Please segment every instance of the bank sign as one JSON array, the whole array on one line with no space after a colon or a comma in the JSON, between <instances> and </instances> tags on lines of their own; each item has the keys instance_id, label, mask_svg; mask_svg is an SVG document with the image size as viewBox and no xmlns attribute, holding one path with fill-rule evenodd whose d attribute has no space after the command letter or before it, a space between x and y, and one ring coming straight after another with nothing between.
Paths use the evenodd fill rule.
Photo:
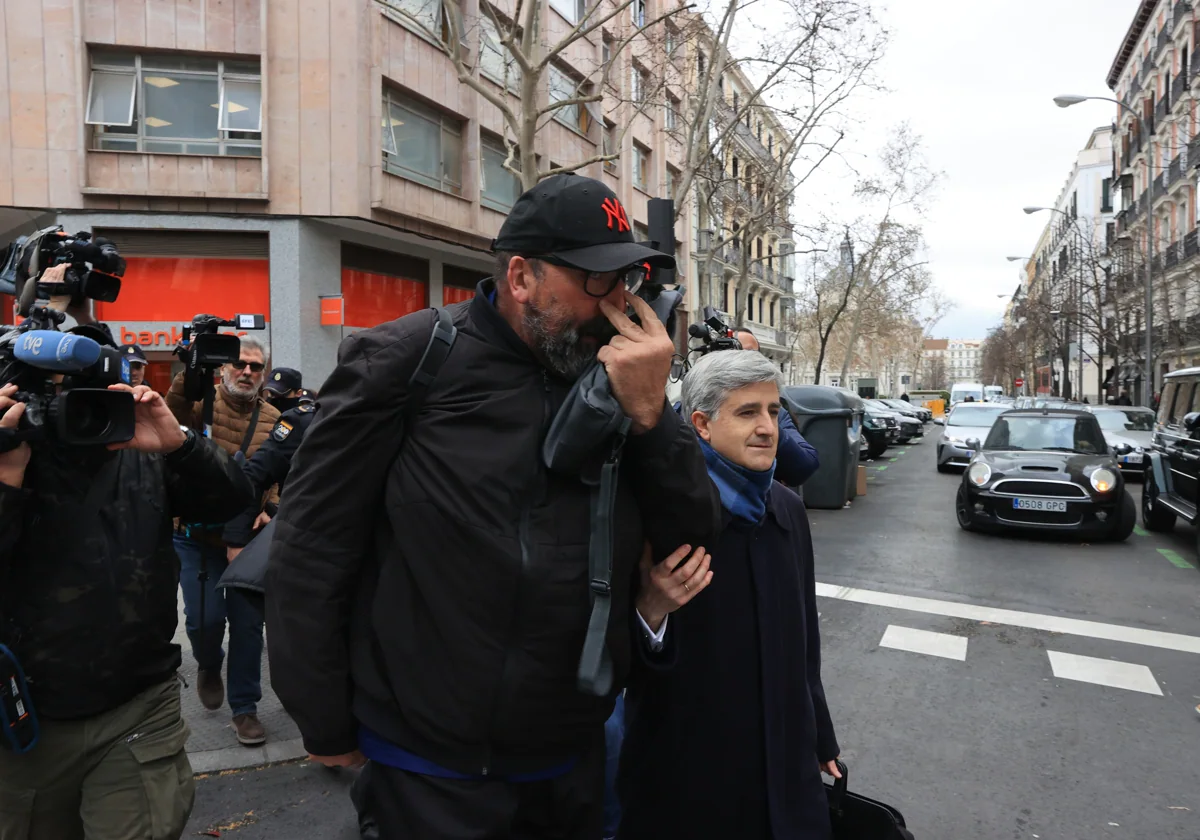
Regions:
<instances>
[{"instance_id":1,"label":"bank sign","mask_svg":"<svg viewBox=\"0 0 1200 840\"><path fill-rule=\"evenodd\" d=\"M120 344L136 344L144 350L170 352L183 341L183 328L189 324L178 322L130 321L125 322L107 321L114 339ZM257 340L269 350L270 346L270 324L264 330L235 330L231 328L222 328L219 332L251 337Z\"/></svg>"}]
</instances>

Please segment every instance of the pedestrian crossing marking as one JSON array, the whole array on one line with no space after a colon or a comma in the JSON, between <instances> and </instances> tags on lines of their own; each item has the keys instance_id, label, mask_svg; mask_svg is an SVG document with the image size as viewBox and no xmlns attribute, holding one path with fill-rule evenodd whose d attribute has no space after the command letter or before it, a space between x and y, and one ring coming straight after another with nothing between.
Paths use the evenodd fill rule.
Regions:
<instances>
[{"instance_id":1,"label":"pedestrian crossing marking","mask_svg":"<svg viewBox=\"0 0 1200 840\"><path fill-rule=\"evenodd\" d=\"M893 458L889 458L889 462L896 462L898 459L898 457L891 457Z\"/></svg>"},{"instance_id":2,"label":"pedestrian crossing marking","mask_svg":"<svg viewBox=\"0 0 1200 840\"><path fill-rule=\"evenodd\" d=\"M968 639L965 637L889 624L879 643L883 647L961 661L965 661L967 653Z\"/></svg>"},{"instance_id":3,"label":"pedestrian crossing marking","mask_svg":"<svg viewBox=\"0 0 1200 840\"><path fill-rule=\"evenodd\" d=\"M879 465L874 468L879 471L887 470L889 466L885 465Z\"/></svg>"},{"instance_id":4,"label":"pedestrian crossing marking","mask_svg":"<svg viewBox=\"0 0 1200 840\"><path fill-rule=\"evenodd\" d=\"M1134 534L1138 536L1148 536L1149 534L1146 530L1139 525L1135 524L1134 529Z\"/></svg>"},{"instance_id":5,"label":"pedestrian crossing marking","mask_svg":"<svg viewBox=\"0 0 1200 840\"><path fill-rule=\"evenodd\" d=\"M1101 685L1160 696L1163 692L1149 668L1142 665L1054 651L1047 651L1053 674L1058 678Z\"/></svg>"},{"instance_id":6,"label":"pedestrian crossing marking","mask_svg":"<svg viewBox=\"0 0 1200 840\"><path fill-rule=\"evenodd\" d=\"M1200 654L1200 637L1101 622L999 608L961 602L941 600L817 582L815 586L817 596L858 603L975 621L987 622L1044 631L1126 643L1196 654Z\"/></svg>"},{"instance_id":7,"label":"pedestrian crossing marking","mask_svg":"<svg viewBox=\"0 0 1200 840\"><path fill-rule=\"evenodd\" d=\"M1176 568L1189 569L1196 568L1172 549L1163 548L1159 548L1158 552L1171 562Z\"/></svg>"}]
</instances>

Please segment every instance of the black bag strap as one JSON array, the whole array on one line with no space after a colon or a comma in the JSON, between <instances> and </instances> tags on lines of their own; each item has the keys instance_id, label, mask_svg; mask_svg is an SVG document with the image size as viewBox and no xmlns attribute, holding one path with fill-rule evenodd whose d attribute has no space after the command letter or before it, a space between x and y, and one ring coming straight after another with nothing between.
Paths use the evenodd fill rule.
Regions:
<instances>
[{"instance_id":1,"label":"black bag strap","mask_svg":"<svg viewBox=\"0 0 1200 840\"><path fill-rule=\"evenodd\" d=\"M241 453L244 457L248 457L248 451L253 439L260 413L262 402L261 398L256 398L255 405L240 448Z\"/></svg>"},{"instance_id":2,"label":"black bag strap","mask_svg":"<svg viewBox=\"0 0 1200 840\"><path fill-rule=\"evenodd\" d=\"M449 313L445 308L435 307L437 316L432 333L421 359L408 384L408 393L402 411L403 422L402 435L406 437L432 385L456 340L457 330Z\"/></svg>"},{"instance_id":3,"label":"black bag strap","mask_svg":"<svg viewBox=\"0 0 1200 840\"><path fill-rule=\"evenodd\" d=\"M613 665L606 644L607 630L611 613L613 541L613 526L619 466L630 423L629 418L623 418L621 425L612 442L610 452L601 469L600 483L592 489L592 508L590 520L589 559L589 583L592 601L592 610L577 672L577 686L582 692L596 696L606 696L611 690L613 682Z\"/></svg>"}]
</instances>

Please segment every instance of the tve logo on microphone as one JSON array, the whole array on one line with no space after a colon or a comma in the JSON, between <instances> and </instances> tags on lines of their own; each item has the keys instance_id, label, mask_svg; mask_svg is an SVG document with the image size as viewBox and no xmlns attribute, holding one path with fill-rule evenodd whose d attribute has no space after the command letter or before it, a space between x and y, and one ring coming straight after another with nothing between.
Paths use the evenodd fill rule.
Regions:
<instances>
[{"instance_id":1,"label":"tve logo on microphone","mask_svg":"<svg viewBox=\"0 0 1200 840\"><path fill-rule=\"evenodd\" d=\"M22 348L23 350L36 356L40 355L44 344L44 339L33 333L29 333L24 336L22 340Z\"/></svg>"}]
</instances>

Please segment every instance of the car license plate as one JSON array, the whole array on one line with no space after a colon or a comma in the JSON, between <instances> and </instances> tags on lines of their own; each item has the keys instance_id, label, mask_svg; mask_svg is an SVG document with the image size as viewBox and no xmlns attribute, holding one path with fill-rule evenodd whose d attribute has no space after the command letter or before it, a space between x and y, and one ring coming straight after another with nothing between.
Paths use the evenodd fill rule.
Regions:
<instances>
[{"instance_id":1,"label":"car license plate","mask_svg":"<svg viewBox=\"0 0 1200 840\"><path fill-rule=\"evenodd\" d=\"M1143 453L1133 453L1123 457L1122 462L1129 464L1141 464L1143 461Z\"/></svg>"},{"instance_id":2,"label":"car license plate","mask_svg":"<svg viewBox=\"0 0 1200 840\"><path fill-rule=\"evenodd\" d=\"M973 458L975 451L973 450L966 450L966 457L969 458Z\"/></svg>"},{"instance_id":3,"label":"car license plate","mask_svg":"<svg viewBox=\"0 0 1200 840\"><path fill-rule=\"evenodd\" d=\"M1023 498L1015 498L1013 502L1014 509L1050 512L1067 512L1067 505L1066 501L1058 500Z\"/></svg>"}]
</instances>

